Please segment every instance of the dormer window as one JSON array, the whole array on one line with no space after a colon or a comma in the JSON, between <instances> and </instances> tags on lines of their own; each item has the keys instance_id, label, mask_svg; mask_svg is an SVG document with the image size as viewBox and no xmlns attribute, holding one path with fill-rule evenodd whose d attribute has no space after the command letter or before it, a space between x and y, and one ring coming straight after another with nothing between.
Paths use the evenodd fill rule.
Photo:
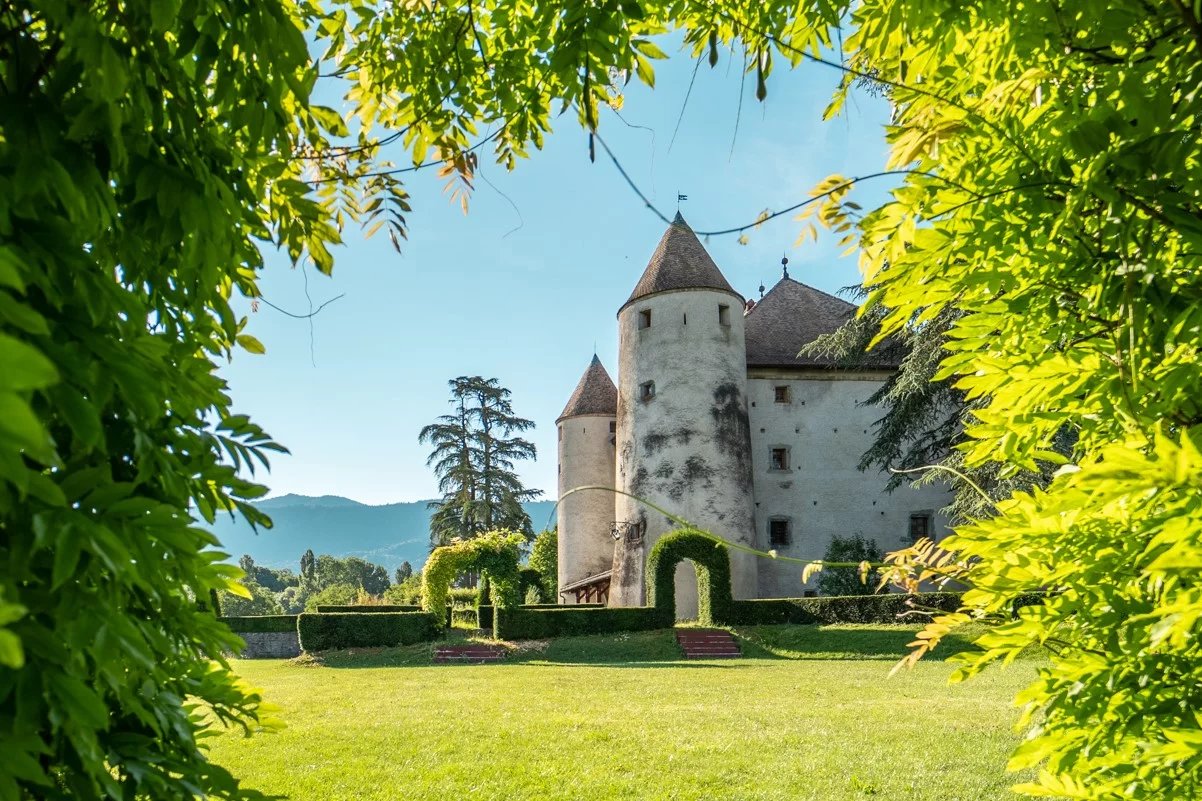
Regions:
<instances>
[{"instance_id":1,"label":"dormer window","mask_svg":"<svg viewBox=\"0 0 1202 801\"><path fill-rule=\"evenodd\" d=\"M730 326L730 306L725 304L720 304L718 308L719 314L719 323L723 326Z\"/></svg>"},{"instance_id":2,"label":"dormer window","mask_svg":"<svg viewBox=\"0 0 1202 801\"><path fill-rule=\"evenodd\" d=\"M649 381L640 385L639 392L640 401L648 401L654 398L656 393L654 381Z\"/></svg>"},{"instance_id":3,"label":"dormer window","mask_svg":"<svg viewBox=\"0 0 1202 801\"><path fill-rule=\"evenodd\" d=\"M638 328L641 330L651 327L651 319L652 313L650 309L643 310L638 313Z\"/></svg>"}]
</instances>

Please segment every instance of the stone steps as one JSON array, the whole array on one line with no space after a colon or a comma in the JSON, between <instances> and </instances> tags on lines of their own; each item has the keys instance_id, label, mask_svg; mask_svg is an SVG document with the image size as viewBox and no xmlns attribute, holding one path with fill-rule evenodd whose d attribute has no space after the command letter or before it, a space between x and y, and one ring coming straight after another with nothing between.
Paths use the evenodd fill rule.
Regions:
<instances>
[{"instance_id":1,"label":"stone steps","mask_svg":"<svg viewBox=\"0 0 1202 801\"><path fill-rule=\"evenodd\" d=\"M504 647L481 644L466 644L464 645L448 645L436 647L432 661L436 664L480 664L504 661L507 651Z\"/></svg>"},{"instance_id":2,"label":"stone steps","mask_svg":"<svg viewBox=\"0 0 1202 801\"><path fill-rule=\"evenodd\" d=\"M676 639L684 653L685 659L709 659L738 658L742 655L737 642L728 631L713 629L676 629Z\"/></svg>"}]
</instances>

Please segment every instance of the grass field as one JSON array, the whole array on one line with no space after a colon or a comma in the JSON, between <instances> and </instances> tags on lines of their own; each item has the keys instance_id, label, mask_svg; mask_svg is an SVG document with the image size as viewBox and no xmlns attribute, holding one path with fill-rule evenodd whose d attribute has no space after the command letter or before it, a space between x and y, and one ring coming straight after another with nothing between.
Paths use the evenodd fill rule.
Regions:
<instances>
[{"instance_id":1,"label":"grass field","mask_svg":"<svg viewBox=\"0 0 1202 801\"><path fill-rule=\"evenodd\" d=\"M828 801L869 798L968 801L1005 798L1017 778L1002 769L1017 739L1011 730L1013 694L1032 678L1037 662L1030 660L963 685L947 685L948 666L933 661L888 679L888 671L914 630L901 627L774 627L740 630L747 659L681 663L670 632L562 639L515 651L503 665L430 666L430 646L331 653L319 660L237 662L235 669L279 706L288 729L245 739L236 732L212 739L212 755L255 788L304 801L500 799L810 799Z\"/></svg>"}]
</instances>

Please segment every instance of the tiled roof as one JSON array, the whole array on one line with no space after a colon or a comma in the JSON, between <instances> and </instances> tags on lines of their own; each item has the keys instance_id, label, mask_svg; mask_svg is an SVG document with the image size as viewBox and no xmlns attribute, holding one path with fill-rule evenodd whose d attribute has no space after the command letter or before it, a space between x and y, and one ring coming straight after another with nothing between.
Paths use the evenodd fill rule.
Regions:
<instances>
[{"instance_id":1,"label":"tiled roof","mask_svg":"<svg viewBox=\"0 0 1202 801\"><path fill-rule=\"evenodd\" d=\"M706 288L726 291L739 297L726 280L695 234L678 212L674 220L665 232L626 305L636 300L659 292L682 289Z\"/></svg>"},{"instance_id":2,"label":"tiled roof","mask_svg":"<svg viewBox=\"0 0 1202 801\"><path fill-rule=\"evenodd\" d=\"M898 354L891 348L869 354L859 363L838 362L826 356L798 356L802 348L825 334L833 333L855 314L855 305L787 277L781 279L754 307L745 318L747 361L749 367L787 367L896 368L899 363Z\"/></svg>"},{"instance_id":3,"label":"tiled roof","mask_svg":"<svg viewBox=\"0 0 1202 801\"><path fill-rule=\"evenodd\" d=\"M557 421L570 417L589 415L616 415L617 407L617 388L598 357L594 355L593 359L574 391Z\"/></svg>"}]
</instances>

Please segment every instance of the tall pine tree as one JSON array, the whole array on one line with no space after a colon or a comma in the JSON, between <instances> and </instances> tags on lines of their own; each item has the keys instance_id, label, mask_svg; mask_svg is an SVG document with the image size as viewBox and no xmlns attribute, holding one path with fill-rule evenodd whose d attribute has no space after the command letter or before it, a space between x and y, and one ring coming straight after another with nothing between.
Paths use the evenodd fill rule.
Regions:
<instances>
[{"instance_id":1,"label":"tall pine tree","mask_svg":"<svg viewBox=\"0 0 1202 801\"><path fill-rule=\"evenodd\" d=\"M427 463L433 467L439 479L440 500L430 503L433 510L430 529L432 546L444 545L454 539L470 539L488 530L507 528L532 536L531 520L521 504L540 496L542 491L524 488L515 471L517 461L536 458L534 443L516 435L534 428L534 422L514 414L510 391L500 385L498 379L475 376L462 376L449 381L453 412L424 427L418 441L434 445Z\"/></svg>"}]
</instances>

